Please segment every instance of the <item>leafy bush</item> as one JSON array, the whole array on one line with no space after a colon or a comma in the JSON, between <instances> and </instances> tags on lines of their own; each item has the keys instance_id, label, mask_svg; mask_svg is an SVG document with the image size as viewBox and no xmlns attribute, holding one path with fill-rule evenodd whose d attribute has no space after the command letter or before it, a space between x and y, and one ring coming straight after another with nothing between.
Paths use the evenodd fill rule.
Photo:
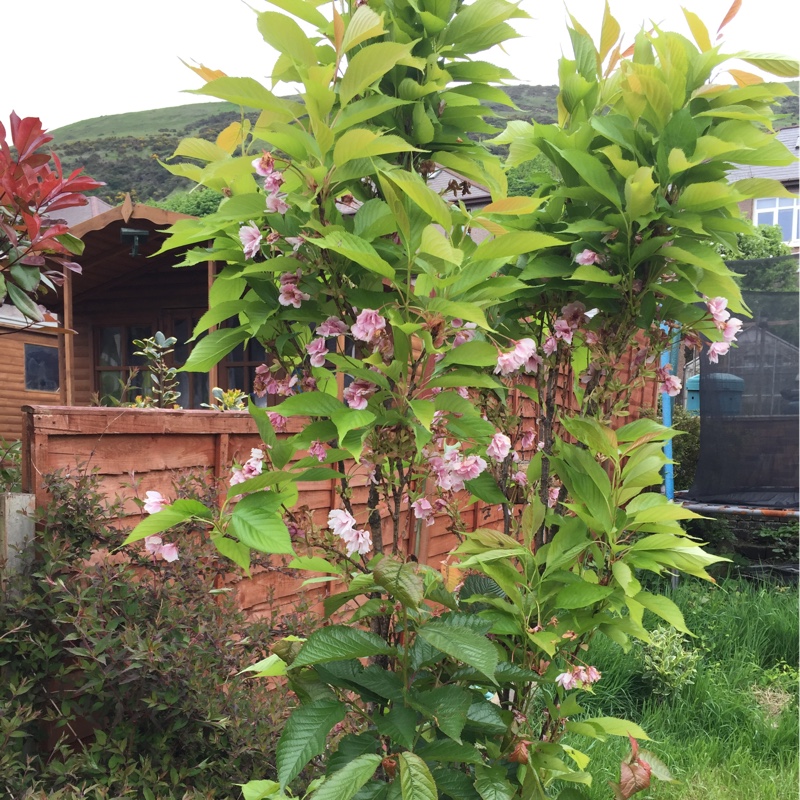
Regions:
<instances>
[{"instance_id":1,"label":"leafy bush","mask_svg":"<svg viewBox=\"0 0 800 800\"><path fill-rule=\"evenodd\" d=\"M673 440L674 480L676 490L682 490L689 489L693 483L699 457L700 445L700 417L690 414L684 407L675 405L673 409L673 428L682 432L684 435L678 436Z\"/></svg>"},{"instance_id":2,"label":"leafy bush","mask_svg":"<svg viewBox=\"0 0 800 800\"><path fill-rule=\"evenodd\" d=\"M680 692L684 686L693 684L697 673L697 664L700 658L700 653L693 649L687 648L685 636L674 628L661 626L650 632L651 641L641 645L643 660L643 671L655 694L661 696L668 696Z\"/></svg>"},{"instance_id":3,"label":"leafy bush","mask_svg":"<svg viewBox=\"0 0 800 800\"><path fill-rule=\"evenodd\" d=\"M263 655L272 634L295 632L275 620L247 624L226 590L214 588L223 570L200 535L182 537L179 560L168 564L129 552L123 555L108 550L121 537L107 524L114 511L101 501L95 475L55 476L48 481L54 500L42 518L43 535L37 538L35 565L30 574L17 577L0 606L0 664L4 672L0 697L0 785L13 798L29 797L34 792L86 792L82 797L143 797L147 800L207 796L231 796L231 784L272 772L276 741L284 718L285 698L263 683L253 685L236 676L242 666ZM187 490L186 479L175 490Z\"/></svg>"}]
</instances>

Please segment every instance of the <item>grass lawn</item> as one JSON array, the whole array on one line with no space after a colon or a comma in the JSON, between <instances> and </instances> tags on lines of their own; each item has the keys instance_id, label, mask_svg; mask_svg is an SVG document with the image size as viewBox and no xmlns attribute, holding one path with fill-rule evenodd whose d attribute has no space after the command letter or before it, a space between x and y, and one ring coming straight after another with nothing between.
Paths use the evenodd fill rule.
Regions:
<instances>
[{"instance_id":1,"label":"grass lawn","mask_svg":"<svg viewBox=\"0 0 800 800\"><path fill-rule=\"evenodd\" d=\"M603 678L583 705L594 714L624 717L641 724L653 741L640 743L666 763L679 783L669 784L654 780L651 789L635 796L655 800L793 800L798 797L798 587L728 580L715 587L694 579L686 579L671 596L683 612L694 639L685 638L684 649L698 652L694 675L681 676L676 669L672 688L654 683L645 666L645 648L636 644L627 655L602 637L593 643L588 660L602 670ZM592 757L593 786L578 796L599 800L611 797L606 781L619 778L619 762L629 749L627 740L617 739L603 743L586 740L574 743ZM648 629L658 625L656 618L644 618Z\"/></svg>"}]
</instances>

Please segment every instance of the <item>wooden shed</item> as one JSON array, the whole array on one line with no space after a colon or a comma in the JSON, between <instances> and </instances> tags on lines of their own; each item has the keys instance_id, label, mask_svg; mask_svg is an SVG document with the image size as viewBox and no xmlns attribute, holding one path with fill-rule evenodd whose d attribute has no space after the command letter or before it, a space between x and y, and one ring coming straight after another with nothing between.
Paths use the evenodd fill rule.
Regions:
<instances>
[{"instance_id":1,"label":"wooden shed","mask_svg":"<svg viewBox=\"0 0 800 800\"><path fill-rule=\"evenodd\" d=\"M89 206L63 212L74 234L83 240L86 249L80 259L82 274L68 273L58 298L46 305L59 322L30 327L9 306L0 306L0 437L9 440L20 438L22 427L21 406L34 404L45 405L91 406L110 396L119 396L121 384L129 378L131 368L142 365L131 340L149 337L159 330L178 339L173 359L178 366L189 356L187 342L198 319L208 309L208 289L213 276L213 264L174 269L179 257L173 252L153 257L164 241L163 230L185 215L135 203L128 197L116 208L92 198ZM209 375L181 373L181 403L195 409L209 400L209 387L220 384L214 371Z\"/></svg>"}]
</instances>

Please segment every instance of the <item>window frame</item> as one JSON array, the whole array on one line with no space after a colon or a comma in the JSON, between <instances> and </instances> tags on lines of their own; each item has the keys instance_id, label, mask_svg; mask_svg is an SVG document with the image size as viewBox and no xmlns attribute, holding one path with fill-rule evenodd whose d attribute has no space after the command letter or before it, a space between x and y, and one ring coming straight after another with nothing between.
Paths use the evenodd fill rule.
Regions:
<instances>
[{"instance_id":1,"label":"window frame","mask_svg":"<svg viewBox=\"0 0 800 800\"><path fill-rule=\"evenodd\" d=\"M791 238L782 240L784 244L794 247L800 246L800 198L772 197L768 198L758 198L754 200L753 209L753 225L777 225L783 231L783 227L779 221L779 213L790 208L792 212L791 223ZM770 215L770 219L761 219L761 215Z\"/></svg>"}]
</instances>

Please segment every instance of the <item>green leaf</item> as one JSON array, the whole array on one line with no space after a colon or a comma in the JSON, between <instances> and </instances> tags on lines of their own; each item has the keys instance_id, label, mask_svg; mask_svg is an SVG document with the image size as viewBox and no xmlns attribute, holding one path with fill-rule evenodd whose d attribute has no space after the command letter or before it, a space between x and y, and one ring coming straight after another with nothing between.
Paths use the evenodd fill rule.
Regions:
<instances>
[{"instance_id":1,"label":"green leaf","mask_svg":"<svg viewBox=\"0 0 800 800\"><path fill-rule=\"evenodd\" d=\"M642 591L637 594L633 599L644 607L663 619L671 625L682 632L690 634L690 632L686 625L683 615L680 609L673 601L661 595L655 595Z\"/></svg>"},{"instance_id":2,"label":"green leaf","mask_svg":"<svg viewBox=\"0 0 800 800\"><path fill-rule=\"evenodd\" d=\"M316 391L314 392L305 392L291 396L281 403L269 409L286 417L305 416L331 417L338 412L346 409L343 403L331 395Z\"/></svg>"},{"instance_id":3,"label":"green leaf","mask_svg":"<svg viewBox=\"0 0 800 800\"><path fill-rule=\"evenodd\" d=\"M223 328L209 333L194 346L186 363L180 368L178 372L207 372L227 355L238 345L249 339L249 332L242 328Z\"/></svg>"},{"instance_id":4,"label":"green leaf","mask_svg":"<svg viewBox=\"0 0 800 800\"><path fill-rule=\"evenodd\" d=\"M229 559L246 571L249 571L250 563L250 551L248 547L232 539L220 536L211 537L214 544L220 554Z\"/></svg>"},{"instance_id":5,"label":"green leaf","mask_svg":"<svg viewBox=\"0 0 800 800\"><path fill-rule=\"evenodd\" d=\"M440 371L453 364L481 367L496 366L498 355L498 348L486 341L472 340L451 349L437 365L437 370Z\"/></svg>"},{"instance_id":6,"label":"green leaf","mask_svg":"<svg viewBox=\"0 0 800 800\"><path fill-rule=\"evenodd\" d=\"M345 706L337 701L328 699L321 699L298 708L292 713L285 725L276 749L277 771L282 790L295 779L310 760L324 751L328 735L332 727L345 719Z\"/></svg>"},{"instance_id":7,"label":"green leaf","mask_svg":"<svg viewBox=\"0 0 800 800\"><path fill-rule=\"evenodd\" d=\"M280 790L280 786L277 782L269 780L252 780L244 784L234 784L241 788L243 800L263 800L265 798L277 795Z\"/></svg>"},{"instance_id":8,"label":"green leaf","mask_svg":"<svg viewBox=\"0 0 800 800\"><path fill-rule=\"evenodd\" d=\"M400 783L402 800L437 800L438 795L435 782L425 762L416 754L409 752L401 752L398 757L400 773Z\"/></svg>"},{"instance_id":9,"label":"green leaf","mask_svg":"<svg viewBox=\"0 0 800 800\"><path fill-rule=\"evenodd\" d=\"M313 41L289 15L277 12L265 12L258 14L257 25L259 31L266 42L277 51L286 55L294 61L305 66L309 66L317 63L317 56Z\"/></svg>"},{"instance_id":10,"label":"green leaf","mask_svg":"<svg viewBox=\"0 0 800 800\"><path fill-rule=\"evenodd\" d=\"M313 240L314 245L335 252L351 260L367 269L384 277L393 278L395 274L394 269L377 252L372 245L355 235L345 231L336 231L324 236Z\"/></svg>"},{"instance_id":11,"label":"green leaf","mask_svg":"<svg viewBox=\"0 0 800 800\"><path fill-rule=\"evenodd\" d=\"M213 515L211 511L200 502L192 500L177 500L172 504L165 507L160 511L150 515L144 519L128 534L121 546L125 546L148 537L165 531L194 517L199 517L204 520L211 520Z\"/></svg>"},{"instance_id":12,"label":"green leaf","mask_svg":"<svg viewBox=\"0 0 800 800\"><path fill-rule=\"evenodd\" d=\"M251 672L255 673L252 677L276 677L286 675L286 664L277 654L273 654L261 660L257 663L243 669L237 674L241 674Z\"/></svg>"},{"instance_id":13,"label":"green leaf","mask_svg":"<svg viewBox=\"0 0 800 800\"><path fill-rule=\"evenodd\" d=\"M563 246L566 242L551 235L538 232L524 231L507 233L480 244L471 257L471 261L477 261L495 259L504 259L552 247Z\"/></svg>"},{"instance_id":14,"label":"green leaf","mask_svg":"<svg viewBox=\"0 0 800 800\"><path fill-rule=\"evenodd\" d=\"M418 152L418 149L411 145L399 136L391 135L382 135L370 130L361 128L347 130L338 140L334 148L333 157L334 165L338 167L354 159L371 157L400 152Z\"/></svg>"},{"instance_id":15,"label":"green leaf","mask_svg":"<svg viewBox=\"0 0 800 800\"><path fill-rule=\"evenodd\" d=\"M559 591L555 599L556 606L565 609L578 609L587 608L609 596L614 591L614 587L588 583L584 581L577 581L566 586Z\"/></svg>"},{"instance_id":16,"label":"green leaf","mask_svg":"<svg viewBox=\"0 0 800 800\"><path fill-rule=\"evenodd\" d=\"M779 54L759 53L752 53L748 51L731 54L728 58L738 58L756 67L779 77L790 78L796 78L800 72L800 63L797 59L789 58Z\"/></svg>"},{"instance_id":17,"label":"green leaf","mask_svg":"<svg viewBox=\"0 0 800 800\"><path fill-rule=\"evenodd\" d=\"M448 739L438 739L425 744L417 750L418 755L427 762L458 762L468 764L483 764L483 759L473 744L464 744Z\"/></svg>"},{"instance_id":18,"label":"green leaf","mask_svg":"<svg viewBox=\"0 0 800 800\"><path fill-rule=\"evenodd\" d=\"M495 505L508 503L508 500L501 490L492 474L488 471L485 471L476 478L465 482L465 486L471 494L487 503Z\"/></svg>"},{"instance_id":19,"label":"green leaf","mask_svg":"<svg viewBox=\"0 0 800 800\"><path fill-rule=\"evenodd\" d=\"M424 589L422 577L417 573L413 563L405 563L385 555L374 568L375 577L378 583L383 586L390 595L407 607L417 609L422 602Z\"/></svg>"},{"instance_id":20,"label":"green leaf","mask_svg":"<svg viewBox=\"0 0 800 800\"><path fill-rule=\"evenodd\" d=\"M376 418L373 413L366 410L358 410L346 408L338 410L331 415L331 420L336 427L340 445L344 449L346 449L344 443L346 435L351 431L370 425ZM359 457L353 452L354 457Z\"/></svg>"},{"instance_id":21,"label":"green leaf","mask_svg":"<svg viewBox=\"0 0 800 800\"><path fill-rule=\"evenodd\" d=\"M360 94L390 70L400 61L410 55L414 43L402 44L394 42L383 42L369 45L360 50L349 62L345 73L339 86L339 94L341 106L347 105L355 96Z\"/></svg>"},{"instance_id":22,"label":"green leaf","mask_svg":"<svg viewBox=\"0 0 800 800\"><path fill-rule=\"evenodd\" d=\"M342 570L339 566L335 565L320 557L310 556L301 556L292 560L288 565L289 568L300 569L309 571L336 574L341 574Z\"/></svg>"},{"instance_id":23,"label":"green leaf","mask_svg":"<svg viewBox=\"0 0 800 800\"><path fill-rule=\"evenodd\" d=\"M449 685L422 692L412 698L412 704L426 716L435 718L439 729L446 735L457 742L461 741L461 733L465 725L468 713L473 701L471 692L459 686Z\"/></svg>"},{"instance_id":24,"label":"green leaf","mask_svg":"<svg viewBox=\"0 0 800 800\"><path fill-rule=\"evenodd\" d=\"M583 722L599 728L604 733L611 735L626 737L631 736L636 739L647 740L651 739L640 726L627 720L611 717L598 717L581 720Z\"/></svg>"},{"instance_id":25,"label":"green leaf","mask_svg":"<svg viewBox=\"0 0 800 800\"><path fill-rule=\"evenodd\" d=\"M491 767L476 767L476 773L477 779L474 784L482 800L514 800L516 793L513 787L506 778L506 772L501 766Z\"/></svg>"},{"instance_id":26,"label":"green leaf","mask_svg":"<svg viewBox=\"0 0 800 800\"><path fill-rule=\"evenodd\" d=\"M381 762L381 756L373 754L364 754L358 756L325 780L321 787L310 796L311 800L351 800L370 779L374 774Z\"/></svg>"},{"instance_id":27,"label":"green leaf","mask_svg":"<svg viewBox=\"0 0 800 800\"><path fill-rule=\"evenodd\" d=\"M257 81L251 78L221 77L209 82L199 90L192 90L187 93L200 94L215 97L235 104L257 109L270 110L281 114L284 119L289 120L295 115L289 109L295 104L287 102L277 97Z\"/></svg>"},{"instance_id":28,"label":"green leaf","mask_svg":"<svg viewBox=\"0 0 800 800\"><path fill-rule=\"evenodd\" d=\"M494 674L498 661L498 655L493 645L483 636L463 627L457 627L447 622L437 621L430 621L418 628L418 636L431 645L447 655L473 667L494 682Z\"/></svg>"},{"instance_id":29,"label":"green leaf","mask_svg":"<svg viewBox=\"0 0 800 800\"><path fill-rule=\"evenodd\" d=\"M270 554L295 554L287 527L280 514L263 505L263 493L244 496L236 505L230 519L230 527L232 532L241 543L257 551Z\"/></svg>"},{"instance_id":30,"label":"green leaf","mask_svg":"<svg viewBox=\"0 0 800 800\"><path fill-rule=\"evenodd\" d=\"M440 195L433 191L417 173L413 173L400 169L381 171L379 178L389 182L406 195L434 221L443 227L447 232L451 227L451 219L450 208Z\"/></svg>"},{"instance_id":31,"label":"green leaf","mask_svg":"<svg viewBox=\"0 0 800 800\"><path fill-rule=\"evenodd\" d=\"M41 322L44 318L36 303L23 291L12 283L6 281L6 289L9 298L15 307L27 318L36 322Z\"/></svg>"},{"instance_id":32,"label":"green leaf","mask_svg":"<svg viewBox=\"0 0 800 800\"><path fill-rule=\"evenodd\" d=\"M292 669L313 664L356 658L362 658L378 655L392 655L395 649L378 636L366 631L341 625L332 625L313 632L304 644L291 666Z\"/></svg>"},{"instance_id":33,"label":"green leaf","mask_svg":"<svg viewBox=\"0 0 800 800\"><path fill-rule=\"evenodd\" d=\"M451 243L441 230L434 225L428 225L423 229L420 247L420 252L433 256L451 264L460 265L464 257L464 252L457 248L453 247Z\"/></svg>"},{"instance_id":34,"label":"green leaf","mask_svg":"<svg viewBox=\"0 0 800 800\"><path fill-rule=\"evenodd\" d=\"M342 42L342 51L346 53L354 47L370 38L385 34L382 17L365 4L357 8L355 12L350 18Z\"/></svg>"},{"instance_id":35,"label":"green leaf","mask_svg":"<svg viewBox=\"0 0 800 800\"><path fill-rule=\"evenodd\" d=\"M607 199L617 208L621 208L619 191L606 168L600 160L594 156L579 150L567 149L560 151L561 155L575 170L584 181L593 189Z\"/></svg>"},{"instance_id":36,"label":"green leaf","mask_svg":"<svg viewBox=\"0 0 800 800\"><path fill-rule=\"evenodd\" d=\"M413 748L416 731L417 713L412 709L396 703L388 713L376 713L373 718L377 729L381 735L389 738L404 747L409 749Z\"/></svg>"}]
</instances>

